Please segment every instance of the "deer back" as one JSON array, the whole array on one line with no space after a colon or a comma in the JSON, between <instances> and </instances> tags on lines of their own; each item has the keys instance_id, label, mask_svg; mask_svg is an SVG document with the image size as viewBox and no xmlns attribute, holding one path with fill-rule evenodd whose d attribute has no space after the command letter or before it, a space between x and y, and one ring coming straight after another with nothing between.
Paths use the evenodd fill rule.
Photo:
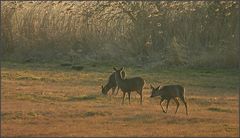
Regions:
<instances>
[{"instance_id":1,"label":"deer back","mask_svg":"<svg viewBox=\"0 0 240 138\"><path fill-rule=\"evenodd\" d=\"M183 95L184 93L184 87L180 85L168 85L166 86L162 86L164 87L160 88L159 92L161 96L161 97L166 98L179 97Z\"/></svg>"}]
</instances>

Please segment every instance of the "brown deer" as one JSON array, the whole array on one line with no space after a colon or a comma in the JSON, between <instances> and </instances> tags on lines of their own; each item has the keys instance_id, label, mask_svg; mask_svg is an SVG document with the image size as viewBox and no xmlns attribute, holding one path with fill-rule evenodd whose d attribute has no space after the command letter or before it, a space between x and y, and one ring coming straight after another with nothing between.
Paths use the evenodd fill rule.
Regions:
<instances>
[{"instance_id":1,"label":"brown deer","mask_svg":"<svg viewBox=\"0 0 240 138\"><path fill-rule=\"evenodd\" d=\"M123 93L122 104L124 104L125 94L128 93L129 105L130 103L130 98L131 92L135 91L139 94L141 99L140 98L140 103L142 106L143 97L142 93L143 87L145 83L146 82L142 79L144 78L139 77L129 78L124 78L121 76L121 72L122 72L124 68L123 67L120 69L119 70L114 67L113 69L115 70L115 76L116 82L118 86L121 90Z\"/></svg>"},{"instance_id":2,"label":"brown deer","mask_svg":"<svg viewBox=\"0 0 240 138\"><path fill-rule=\"evenodd\" d=\"M184 91L185 91L183 86L179 85L167 85L160 88L160 86L159 86L156 88L154 88L151 84L150 86L152 90L152 93L150 97L153 98L151 97L159 96L161 97L160 104L161 107L164 113L167 113L169 103L171 99L174 99L175 103L176 101L177 107L175 113L176 114L178 110L179 106L179 101L178 103L177 97L179 97L184 104L186 109L186 115L188 115L187 104L184 97ZM162 102L165 100L167 100L166 111L163 109L162 104Z\"/></svg>"},{"instance_id":3,"label":"brown deer","mask_svg":"<svg viewBox=\"0 0 240 138\"><path fill-rule=\"evenodd\" d=\"M108 92L111 88L112 90L112 95L113 95L116 89L117 85L115 77L115 72L114 72L109 76L108 81L108 82L104 87L102 84L102 94L107 95ZM125 78L125 73L123 70L121 73L123 78ZM117 95L119 90L119 88L118 86L117 91L115 95Z\"/></svg>"}]
</instances>

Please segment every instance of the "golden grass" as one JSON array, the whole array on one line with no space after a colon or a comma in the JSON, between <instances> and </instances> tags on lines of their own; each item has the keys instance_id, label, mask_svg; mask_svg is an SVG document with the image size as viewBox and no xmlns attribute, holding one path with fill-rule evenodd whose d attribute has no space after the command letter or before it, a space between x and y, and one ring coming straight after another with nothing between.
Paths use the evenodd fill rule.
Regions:
<instances>
[{"instance_id":1,"label":"golden grass","mask_svg":"<svg viewBox=\"0 0 240 138\"><path fill-rule=\"evenodd\" d=\"M36 70L28 69L22 70L10 68L3 68L1 73L2 77L2 110L1 114L2 122L2 136L158 136L162 137L167 136L231 136L237 137L239 135L238 112L238 94L234 88L221 89L208 87L186 85L187 90L186 94L187 102L189 106L189 116L185 115L184 105L180 102L179 112L175 115L174 113L176 106L172 100L170 103L168 114L163 113L159 105L159 98L149 99L150 95L148 85L145 86L143 107L139 103L139 97L136 93L132 94L131 106L126 98L125 105L121 105L121 90L117 96L107 97L100 95L100 85L106 82L109 73L105 73L90 71L77 72L75 71L58 71ZM193 81L190 76L187 76L191 83L201 84L202 79ZM187 84L187 79L179 80ZM145 73L145 78L152 78L149 76ZM208 80L215 79L211 75ZM132 70L127 74L131 77ZM162 73L161 77L166 78ZM174 77L170 76L171 80ZM227 75L226 77L232 78Z\"/></svg>"}]
</instances>

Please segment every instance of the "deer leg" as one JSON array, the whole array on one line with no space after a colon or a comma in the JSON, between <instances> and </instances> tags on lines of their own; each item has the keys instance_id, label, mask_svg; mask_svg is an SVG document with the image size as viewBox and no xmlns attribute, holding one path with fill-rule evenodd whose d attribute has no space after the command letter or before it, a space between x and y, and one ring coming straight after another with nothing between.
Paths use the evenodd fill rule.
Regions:
<instances>
[{"instance_id":1,"label":"deer leg","mask_svg":"<svg viewBox=\"0 0 240 138\"><path fill-rule=\"evenodd\" d=\"M186 111L186 115L188 115L187 103L186 102L184 98L185 97L180 97L180 98L184 104L185 106Z\"/></svg>"},{"instance_id":2,"label":"deer leg","mask_svg":"<svg viewBox=\"0 0 240 138\"><path fill-rule=\"evenodd\" d=\"M126 92L123 92L122 104L123 106L124 102Z\"/></svg>"},{"instance_id":3,"label":"deer leg","mask_svg":"<svg viewBox=\"0 0 240 138\"><path fill-rule=\"evenodd\" d=\"M110 98L110 102L111 101L113 92L114 91L112 87L112 93L111 95L109 91Z\"/></svg>"},{"instance_id":4,"label":"deer leg","mask_svg":"<svg viewBox=\"0 0 240 138\"><path fill-rule=\"evenodd\" d=\"M130 103L130 94L132 93L128 92L128 93L129 105Z\"/></svg>"},{"instance_id":5,"label":"deer leg","mask_svg":"<svg viewBox=\"0 0 240 138\"><path fill-rule=\"evenodd\" d=\"M165 100L163 99L160 100L160 105L164 113L166 113L166 112L162 106L162 102Z\"/></svg>"},{"instance_id":6,"label":"deer leg","mask_svg":"<svg viewBox=\"0 0 240 138\"><path fill-rule=\"evenodd\" d=\"M142 89L136 92L140 95L140 103L142 106L143 98L142 93Z\"/></svg>"},{"instance_id":7,"label":"deer leg","mask_svg":"<svg viewBox=\"0 0 240 138\"><path fill-rule=\"evenodd\" d=\"M177 106L175 113L176 114L178 110L179 107L179 103L177 99L175 97L174 100L176 102Z\"/></svg>"},{"instance_id":8,"label":"deer leg","mask_svg":"<svg viewBox=\"0 0 240 138\"><path fill-rule=\"evenodd\" d=\"M167 99L166 112L166 114L168 110L168 106L171 99Z\"/></svg>"},{"instance_id":9,"label":"deer leg","mask_svg":"<svg viewBox=\"0 0 240 138\"><path fill-rule=\"evenodd\" d=\"M115 95L116 96L118 94L119 88L117 85L117 91Z\"/></svg>"},{"instance_id":10,"label":"deer leg","mask_svg":"<svg viewBox=\"0 0 240 138\"><path fill-rule=\"evenodd\" d=\"M114 94L116 87L112 87L112 96Z\"/></svg>"}]
</instances>

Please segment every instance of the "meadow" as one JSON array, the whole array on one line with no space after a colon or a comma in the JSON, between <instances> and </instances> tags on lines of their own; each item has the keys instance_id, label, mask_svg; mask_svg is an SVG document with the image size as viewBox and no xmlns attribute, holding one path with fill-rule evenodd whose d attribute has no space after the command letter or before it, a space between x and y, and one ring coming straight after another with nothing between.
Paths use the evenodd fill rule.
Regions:
<instances>
[{"instance_id":1,"label":"meadow","mask_svg":"<svg viewBox=\"0 0 240 138\"><path fill-rule=\"evenodd\" d=\"M207 136L228 137L239 137L239 37L239 1L234 1L3 1L1 5L1 75L1 136L6 137L61 137L73 136L80 137L96 136L111 137L168 137L194 136L203 137ZM117 96L111 96L111 91L106 97L101 92L101 86L107 83L108 77L113 71L113 66L119 67L124 66L128 77L141 76L146 82L143 91L143 105L139 105L140 99L136 92L131 94L131 104L128 104L127 96L124 105L121 104L123 94L120 90ZM186 91L185 95L190 115L186 116L183 104L180 100L180 106L177 114L175 114L176 104L172 99L169 106L168 113L163 113L159 104L160 97L150 98L151 92L150 84L156 87L160 85L177 84L184 86ZM162 105L166 107L166 102Z\"/></svg>"},{"instance_id":2,"label":"meadow","mask_svg":"<svg viewBox=\"0 0 240 138\"><path fill-rule=\"evenodd\" d=\"M139 103L140 99L136 92L132 94L131 105L126 99L124 105L121 105L122 94L121 89L116 96L105 96L101 94L101 85L107 83L108 76L113 72L112 65L98 65L85 64L83 70L79 71L72 70L70 67L57 64L30 63L26 64L18 63L3 62L1 70L1 135L5 137L10 136L76 136L80 137L85 136L128 136L132 137L141 136L149 137L182 136L202 136L200 137L209 136L234 137L239 136L239 77L238 79L239 71L236 69L193 69L179 68L157 69L147 69L139 67L124 67L128 77L139 76L144 78L146 82L143 92L144 95L142 107ZM186 90L186 99L189 109L189 115L186 117L184 106L180 101L180 106L177 114L174 114L176 107L174 100L170 102L168 113L163 113L159 105L160 97L150 98L151 90L149 84L155 85L180 84L184 86ZM167 103L163 103L164 109Z\"/></svg>"}]
</instances>

